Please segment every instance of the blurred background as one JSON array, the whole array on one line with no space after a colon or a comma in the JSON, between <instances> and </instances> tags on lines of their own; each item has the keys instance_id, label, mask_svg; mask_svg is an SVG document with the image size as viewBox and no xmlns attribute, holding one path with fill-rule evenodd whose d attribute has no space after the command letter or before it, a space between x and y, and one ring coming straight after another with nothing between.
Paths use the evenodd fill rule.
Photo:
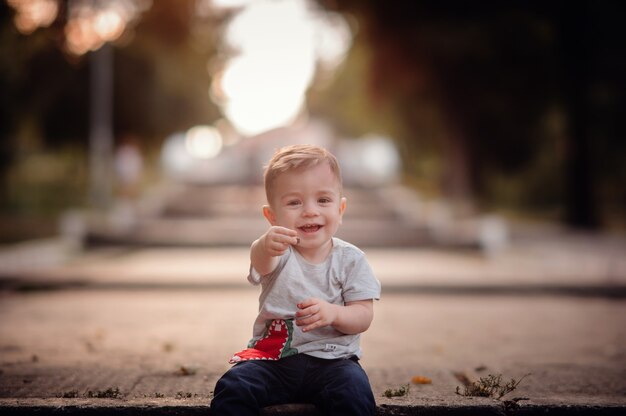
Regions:
<instances>
[{"instance_id":1,"label":"blurred background","mask_svg":"<svg viewBox=\"0 0 626 416\"><path fill-rule=\"evenodd\" d=\"M463 2L357 0L2 0L0 12L0 244L65 234L91 242L147 241L157 244L246 244L264 224L259 209L265 198L259 188L262 166L276 148L289 143L311 142L326 146L337 154L343 166L353 224L343 235L364 244L463 243L497 244L504 239L510 222L540 222L590 230L623 233L626 227L625 99L624 6L618 1L572 2L483 2L470 6ZM397 226L387 239L375 230L388 228L392 218Z\"/></svg>"},{"instance_id":2,"label":"blurred background","mask_svg":"<svg viewBox=\"0 0 626 416\"><path fill-rule=\"evenodd\" d=\"M338 236L363 248L384 290L374 324L363 341L366 367L379 403L385 390L403 384L416 375L432 376L434 390L413 386L412 398L423 396L430 410L438 397L460 409L455 386L493 371L517 378L533 373L518 394L552 403L624 403L626 358L626 193L625 8L622 1L232 0L0 0L0 399L83 397L115 387L125 397L178 399L184 390L201 402L227 366L227 358L248 342L258 293L244 278L249 269L249 246L268 226L260 211L265 202L261 168L279 146L296 143L323 144L340 158L348 206Z\"/></svg>"}]
</instances>

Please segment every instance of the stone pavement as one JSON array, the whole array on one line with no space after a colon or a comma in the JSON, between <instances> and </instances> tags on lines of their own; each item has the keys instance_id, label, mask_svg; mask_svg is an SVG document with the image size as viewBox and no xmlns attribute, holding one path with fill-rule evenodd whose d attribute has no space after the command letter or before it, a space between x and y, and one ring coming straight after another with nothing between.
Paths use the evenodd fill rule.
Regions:
<instances>
[{"instance_id":1,"label":"stone pavement","mask_svg":"<svg viewBox=\"0 0 626 416\"><path fill-rule=\"evenodd\" d=\"M375 306L375 321L363 337L363 366L369 375L379 407L378 414L625 414L626 402L626 245L621 237L556 232L523 232L498 252L445 251L434 248L368 249L364 250L383 285L383 297ZM228 368L227 358L247 342L256 308L257 290L246 285L247 248L135 248L103 247L82 252L66 242L43 241L6 248L0 254L0 414L207 414L211 392L217 378ZM463 380L475 381L490 374L502 375L504 380L524 378L515 391L500 399L456 395L456 388L464 389ZM267 414L312 414L309 408L274 409ZM404 385L409 387L406 395L388 398L383 395L388 390L400 390ZM415 376L430 378L431 384L412 384Z\"/></svg>"}]
</instances>

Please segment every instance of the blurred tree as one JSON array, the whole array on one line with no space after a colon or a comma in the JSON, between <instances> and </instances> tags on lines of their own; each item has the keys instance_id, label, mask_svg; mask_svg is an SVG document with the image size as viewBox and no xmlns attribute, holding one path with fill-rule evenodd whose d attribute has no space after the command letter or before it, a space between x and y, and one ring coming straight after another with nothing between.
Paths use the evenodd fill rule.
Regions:
<instances>
[{"instance_id":1,"label":"blurred tree","mask_svg":"<svg viewBox=\"0 0 626 416\"><path fill-rule=\"evenodd\" d=\"M200 22L194 14L194 0L162 0L154 3L152 8L145 13L132 34L132 38L125 41L126 45L118 47L116 51L115 81L115 122L117 135L128 132L152 139L157 143L173 132L185 130L196 124L210 124L220 116L218 109L209 99L208 92L211 79L206 66L215 53L220 21L208 19ZM200 24L204 30L195 30Z\"/></svg>"},{"instance_id":2,"label":"blurred tree","mask_svg":"<svg viewBox=\"0 0 626 416\"><path fill-rule=\"evenodd\" d=\"M8 7L5 2L0 2L0 88L2 92L0 98L0 197L4 207L7 197L7 173L13 161L20 154L38 149L42 144L46 123L55 126L54 112L60 115L72 105L59 105L60 102L74 103L74 111L69 113L78 116L84 114L84 105L73 100L80 99L80 88L84 86L85 74L81 66L67 62L57 48L58 28L55 24L47 32L38 31L27 37L20 34L13 24L13 10ZM79 121L65 127L65 136L70 136L87 126ZM50 134L49 139L51 144L55 144L56 134Z\"/></svg>"},{"instance_id":3,"label":"blurred tree","mask_svg":"<svg viewBox=\"0 0 626 416\"><path fill-rule=\"evenodd\" d=\"M589 227L596 227L600 220L598 210L603 208L597 201L622 204L618 208L622 218L626 218L626 168L625 164L626 146L623 139L625 131L621 115L626 110L625 93L626 53L622 42L626 33L622 20L626 17L626 7L619 1L588 1L571 3L548 9L548 13L556 28L559 49L557 54L560 83L561 103L567 116L566 139L564 155L566 201L566 219L569 223Z\"/></svg>"},{"instance_id":4,"label":"blurred tree","mask_svg":"<svg viewBox=\"0 0 626 416\"><path fill-rule=\"evenodd\" d=\"M603 205L625 203L623 150L622 125L617 114L624 109L622 74L626 68L621 41L624 37L622 5L614 1L586 2L482 2L478 3L429 1L391 2L380 0L319 1L325 7L354 15L359 23L358 42L365 42L370 49L368 81L371 101L386 114L397 114L397 121L404 126L396 129L409 174L421 175L421 152L441 154L442 167L439 173L443 192L451 200L492 201L503 195L526 194L511 198L519 205L557 204L565 208L564 218L569 224L584 227L598 227L598 187L599 183L616 194L603 193Z\"/></svg>"},{"instance_id":5,"label":"blurred tree","mask_svg":"<svg viewBox=\"0 0 626 416\"><path fill-rule=\"evenodd\" d=\"M352 0L316 0L327 8L354 15L358 31L353 51L332 89L310 92L312 110L332 118L345 134L360 135L376 129L397 138L408 174L438 180L445 195L454 200L476 199L480 202L504 202L533 209L544 206L565 207L565 219L572 225L595 227L606 208L624 216L626 171L623 113L626 61L622 43L624 7L620 1L483 2ZM117 138L130 134L140 139L144 151L157 146L167 134L216 120L220 113L207 97L210 80L207 64L214 55L222 17L194 15L194 0L158 0L145 12L137 25L114 43L114 128ZM7 170L20 155L38 148L51 149L70 145L84 150L88 133L88 66L86 58L73 56L63 50L65 19L68 1L63 0L56 22L27 36L19 33L12 22L14 11L0 0L0 184L0 200L4 208Z\"/></svg>"},{"instance_id":6,"label":"blurred tree","mask_svg":"<svg viewBox=\"0 0 626 416\"><path fill-rule=\"evenodd\" d=\"M198 124L210 124L221 116L207 95L211 80L206 65L215 52L216 40L222 17L195 15L195 0L160 0L144 13L139 23L128 30L114 44L114 133L117 139L130 135L138 139L144 152L158 147L163 139L173 132L184 130ZM73 56L64 46L68 1L59 1L61 8L56 19L50 27L40 28L27 35L19 33L13 22L14 10L4 1L0 2L0 155L0 200L5 208L7 200L7 171L25 152L57 150L61 147L72 147L86 150L89 125L89 62L86 56Z\"/></svg>"}]
</instances>

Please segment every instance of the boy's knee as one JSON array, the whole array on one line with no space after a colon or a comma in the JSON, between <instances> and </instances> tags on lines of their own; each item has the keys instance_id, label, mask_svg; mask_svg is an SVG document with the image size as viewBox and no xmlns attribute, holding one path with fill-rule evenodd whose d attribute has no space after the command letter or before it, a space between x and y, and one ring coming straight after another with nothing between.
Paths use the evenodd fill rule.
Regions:
<instances>
[{"instance_id":1,"label":"boy's knee","mask_svg":"<svg viewBox=\"0 0 626 416\"><path fill-rule=\"evenodd\" d=\"M341 382L341 386L339 389L344 391L344 395L345 394L361 397L366 396L373 396L370 383L368 378L365 373L361 370L362 371L355 371L351 372L351 375L345 377Z\"/></svg>"},{"instance_id":2,"label":"boy's knee","mask_svg":"<svg viewBox=\"0 0 626 416\"><path fill-rule=\"evenodd\" d=\"M369 380L365 372L358 362L350 360L346 360L342 362L341 370L339 373L345 380L349 380L351 382L348 384L354 384L360 386L367 386L369 389Z\"/></svg>"},{"instance_id":3,"label":"boy's knee","mask_svg":"<svg viewBox=\"0 0 626 416\"><path fill-rule=\"evenodd\" d=\"M236 403L237 408L258 409L274 403L273 393L271 388L274 384L267 373L267 369L254 362L247 362L238 364L225 373L218 381L214 390L214 397L212 401L212 408L224 406L232 407ZM264 383L259 381L264 379Z\"/></svg>"},{"instance_id":4,"label":"boy's knee","mask_svg":"<svg viewBox=\"0 0 626 416\"><path fill-rule=\"evenodd\" d=\"M348 381L340 384L336 383L327 386L321 393L316 401L316 405L326 414L341 415L356 415L360 416L367 415L374 415L376 411L376 403L370 385L366 378L359 377L358 379Z\"/></svg>"},{"instance_id":5,"label":"boy's knee","mask_svg":"<svg viewBox=\"0 0 626 416\"><path fill-rule=\"evenodd\" d=\"M217 382L214 391L214 395L210 404L211 414L234 416L238 416L258 414L258 410L262 405L258 400L257 396L251 389L246 387L245 383L241 383L235 374L225 375Z\"/></svg>"},{"instance_id":6,"label":"boy's knee","mask_svg":"<svg viewBox=\"0 0 626 416\"><path fill-rule=\"evenodd\" d=\"M375 403L369 380L365 372L358 363L348 360L346 360L340 368L330 376L325 389L325 396L332 401L338 400L342 401L347 400L354 400L362 402L363 405L369 404L371 406L375 406Z\"/></svg>"},{"instance_id":7,"label":"boy's knee","mask_svg":"<svg viewBox=\"0 0 626 416\"><path fill-rule=\"evenodd\" d=\"M217 382L214 391L214 399L220 400L222 397L237 398L238 400L249 401L254 401L259 394L257 391L259 387L258 383L254 383L250 378L249 372L242 368L235 366L225 373Z\"/></svg>"}]
</instances>

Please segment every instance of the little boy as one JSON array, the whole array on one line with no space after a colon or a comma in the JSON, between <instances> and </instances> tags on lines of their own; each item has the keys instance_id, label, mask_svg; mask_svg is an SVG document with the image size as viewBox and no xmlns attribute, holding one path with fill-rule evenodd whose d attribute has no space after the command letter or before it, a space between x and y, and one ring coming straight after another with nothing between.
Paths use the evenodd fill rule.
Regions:
<instances>
[{"instance_id":1,"label":"little boy","mask_svg":"<svg viewBox=\"0 0 626 416\"><path fill-rule=\"evenodd\" d=\"M253 326L253 337L246 349L235 354L229 362L236 364L217 382L211 406L211 415L257 415L264 406L288 403L312 403L326 415L374 415L376 406L367 376L358 362L361 352L359 344L360 334L368 329L373 318L373 300L380 298L380 286L362 252L354 246L335 237L346 207L346 200L342 195L342 183L339 165L335 157L323 148L309 145L295 145L280 149L269 162L264 177L268 205L263 207L263 215L272 226L251 245L251 264L248 279L254 285L260 284L259 313Z\"/></svg>"}]
</instances>

